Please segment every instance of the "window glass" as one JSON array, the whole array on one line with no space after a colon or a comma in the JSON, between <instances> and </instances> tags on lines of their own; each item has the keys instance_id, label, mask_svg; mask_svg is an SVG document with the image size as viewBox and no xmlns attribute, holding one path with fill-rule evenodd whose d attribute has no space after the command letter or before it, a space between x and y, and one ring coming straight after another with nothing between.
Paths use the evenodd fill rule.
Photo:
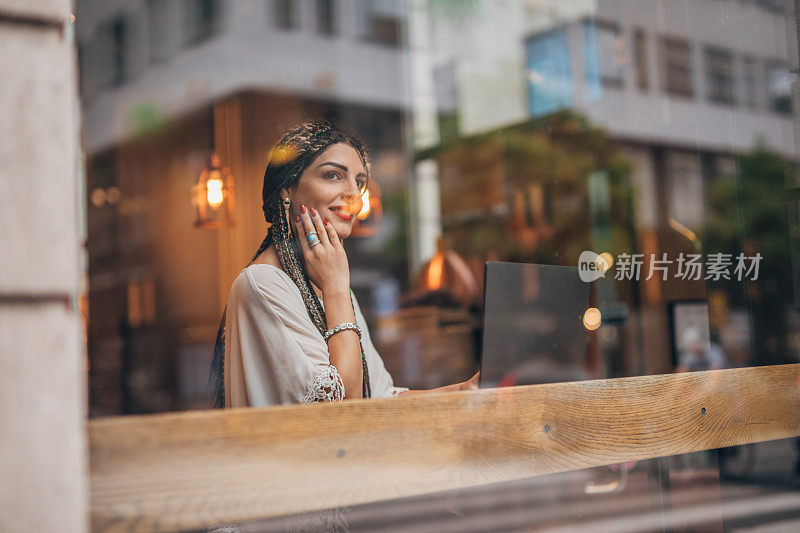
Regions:
<instances>
[{"instance_id":1,"label":"window glass","mask_svg":"<svg viewBox=\"0 0 800 533\"><path fill-rule=\"evenodd\" d=\"M621 34L618 27L613 24L605 24L591 21L584 24L584 39L585 77L587 98L601 98L603 87L611 87L620 88L623 82L623 69L628 66L630 61L627 41Z\"/></svg>"},{"instance_id":2,"label":"window glass","mask_svg":"<svg viewBox=\"0 0 800 533\"><path fill-rule=\"evenodd\" d=\"M647 36L642 29L636 29L633 38L633 46L636 80L637 87L642 91L646 91L649 87L649 82Z\"/></svg>"},{"instance_id":3,"label":"window glass","mask_svg":"<svg viewBox=\"0 0 800 533\"><path fill-rule=\"evenodd\" d=\"M660 42L661 48L661 56L662 88L669 95L692 97L693 93L690 46L687 40L669 37L662 37Z\"/></svg>"},{"instance_id":4,"label":"window glass","mask_svg":"<svg viewBox=\"0 0 800 533\"><path fill-rule=\"evenodd\" d=\"M743 67L744 101L746 106L751 109L756 109L759 105L759 97L758 88L759 86L757 74L757 62L753 59L748 57L743 60Z\"/></svg>"},{"instance_id":5,"label":"window glass","mask_svg":"<svg viewBox=\"0 0 800 533\"><path fill-rule=\"evenodd\" d=\"M219 29L221 21L221 12L218 0L191 0L185 4L187 10L186 17L187 21L186 36L188 44L196 44L206 40L213 36Z\"/></svg>"},{"instance_id":6,"label":"window glass","mask_svg":"<svg viewBox=\"0 0 800 533\"><path fill-rule=\"evenodd\" d=\"M527 81L529 89L529 102L530 114L535 116L550 112L569 105L572 100L572 71L566 30L563 29L532 37L527 42L526 48L527 58Z\"/></svg>"},{"instance_id":7,"label":"window glass","mask_svg":"<svg viewBox=\"0 0 800 533\"><path fill-rule=\"evenodd\" d=\"M333 35L337 30L337 21L336 4L335 0L317 0L316 4L317 14L317 27L319 32L324 35Z\"/></svg>"},{"instance_id":8,"label":"window glass","mask_svg":"<svg viewBox=\"0 0 800 533\"><path fill-rule=\"evenodd\" d=\"M735 91L733 73L733 59L731 53L722 49L711 47L705 48L705 58L708 89L708 99L714 102L731 105L735 103L734 95Z\"/></svg>"},{"instance_id":9,"label":"window glass","mask_svg":"<svg viewBox=\"0 0 800 533\"><path fill-rule=\"evenodd\" d=\"M792 106L791 91L792 76L785 64L779 61L769 61L766 66L766 72L767 92L770 108L777 113L787 114L791 113Z\"/></svg>"},{"instance_id":10,"label":"window glass","mask_svg":"<svg viewBox=\"0 0 800 533\"><path fill-rule=\"evenodd\" d=\"M298 15L297 14L298 5L290 0L274 0L274 8L276 25L281 28L286 29L291 29L297 27L298 24L297 19Z\"/></svg>"},{"instance_id":11,"label":"window glass","mask_svg":"<svg viewBox=\"0 0 800 533\"><path fill-rule=\"evenodd\" d=\"M360 35L366 40L387 45L396 46L400 44L402 36L402 22L404 18L403 14L407 3L400 0L358 0L355 4Z\"/></svg>"},{"instance_id":12,"label":"window glass","mask_svg":"<svg viewBox=\"0 0 800 533\"><path fill-rule=\"evenodd\" d=\"M232 287L270 228L262 210L262 179L273 148L289 127L306 120L333 120L358 133L366 145L372 171L361 209L344 244L353 290L376 352L397 386L426 390L464 382L487 362L486 323L510 350L531 354L530 368L540 381L613 379L791 364L800 361L800 187L797 170L797 20L788 2L758 0L673 2L630 0L379 1L139 2L118 10L99 0L77 0L75 29L79 55L82 152L85 158L87 286L87 403L91 417L206 409L208 379L218 328ZM359 506L342 512L353 528L522 530L544 528L620 530L749 530L770 526L797 529L798 440L775 440L754 421L747 434L755 444L619 463L507 483ZM485 268L488 261L573 269L581 291L557 293L566 310L570 293L589 298L582 313L511 313L507 320L486 320ZM527 302L555 288L530 274L500 279L511 297ZM636 438L662 444L674 436L650 433L645 420ZM515 326L538 338L531 349L512 336ZM563 445L577 456L592 434ZM723 384L712 374L700 374L702 389ZM558 336L570 341L560 357L551 349ZM677 409L674 398L656 398L666 410ZM497 383L510 384L509 371L499 368ZM403 465L391 463L386 471L403 472ZM307 15L309 32L297 31ZM495 465L512 472L512 462Z\"/></svg>"},{"instance_id":13,"label":"window glass","mask_svg":"<svg viewBox=\"0 0 800 533\"><path fill-rule=\"evenodd\" d=\"M147 6L147 27L149 39L150 55L151 62L161 62L169 58L171 41L170 36L173 31L170 26L169 9L169 3L157 0L149 0Z\"/></svg>"}]
</instances>

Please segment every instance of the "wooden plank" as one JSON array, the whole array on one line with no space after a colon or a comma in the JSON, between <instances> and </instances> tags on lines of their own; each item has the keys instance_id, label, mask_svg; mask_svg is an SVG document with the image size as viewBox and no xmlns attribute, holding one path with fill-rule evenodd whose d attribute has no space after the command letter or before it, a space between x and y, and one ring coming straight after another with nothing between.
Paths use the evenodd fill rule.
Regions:
<instances>
[{"instance_id":1,"label":"wooden plank","mask_svg":"<svg viewBox=\"0 0 800 533\"><path fill-rule=\"evenodd\" d=\"M174 530L398 498L552 473L800 435L800 364L459 392L317 405L177 413L89 420L92 524L96 530Z\"/></svg>"}]
</instances>

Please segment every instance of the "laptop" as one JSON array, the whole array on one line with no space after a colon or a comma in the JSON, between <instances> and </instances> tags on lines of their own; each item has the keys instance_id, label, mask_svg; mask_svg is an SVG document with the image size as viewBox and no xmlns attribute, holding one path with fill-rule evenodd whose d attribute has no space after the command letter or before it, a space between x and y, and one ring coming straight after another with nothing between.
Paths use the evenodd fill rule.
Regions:
<instances>
[{"instance_id":1,"label":"laptop","mask_svg":"<svg viewBox=\"0 0 800 533\"><path fill-rule=\"evenodd\" d=\"M480 388L582 380L586 378L586 350L587 336L582 317L589 306L590 284L580 279L577 267L491 261L485 264L484 281L483 335L480 366Z\"/></svg>"}]
</instances>

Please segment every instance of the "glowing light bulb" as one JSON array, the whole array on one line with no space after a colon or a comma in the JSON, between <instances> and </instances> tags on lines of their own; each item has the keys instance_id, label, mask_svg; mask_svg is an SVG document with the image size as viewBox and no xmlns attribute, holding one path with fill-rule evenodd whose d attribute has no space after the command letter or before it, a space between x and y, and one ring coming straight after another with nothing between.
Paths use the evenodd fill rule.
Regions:
<instances>
[{"instance_id":1,"label":"glowing light bulb","mask_svg":"<svg viewBox=\"0 0 800 533\"><path fill-rule=\"evenodd\" d=\"M601 312L596 308L593 307L586 310L583 316L583 324L586 329L591 331L595 330L600 327L602 321L601 316Z\"/></svg>"},{"instance_id":2,"label":"glowing light bulb","mask_svg":"<svg viewBox=\"0 0 800 533\"><path fill-rule=\"evenodd\" d=\"M207 202L211 208L216 209L222 204L224 199L223 192L223 181L218 178L211 178L206 181L207 197Z\"/></svg>"}]
</instances>

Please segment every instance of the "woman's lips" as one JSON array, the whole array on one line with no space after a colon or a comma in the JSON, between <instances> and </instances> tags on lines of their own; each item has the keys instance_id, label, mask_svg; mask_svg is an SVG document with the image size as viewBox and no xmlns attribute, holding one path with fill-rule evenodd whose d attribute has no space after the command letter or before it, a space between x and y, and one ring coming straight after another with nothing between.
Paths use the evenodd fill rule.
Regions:
<instances>
[{"instance_id":1,"label":"woman's lips","mask_svg":"<svg viewBox=\"0 0 800 533\"><path fill-rule=\"evenodd\" d=\"M337 216L342 219L346 221L350 221L352 220L352 216L348 215L346 215L337 211L331 209L330 211Z\"/></svg>"}]
</instances>

